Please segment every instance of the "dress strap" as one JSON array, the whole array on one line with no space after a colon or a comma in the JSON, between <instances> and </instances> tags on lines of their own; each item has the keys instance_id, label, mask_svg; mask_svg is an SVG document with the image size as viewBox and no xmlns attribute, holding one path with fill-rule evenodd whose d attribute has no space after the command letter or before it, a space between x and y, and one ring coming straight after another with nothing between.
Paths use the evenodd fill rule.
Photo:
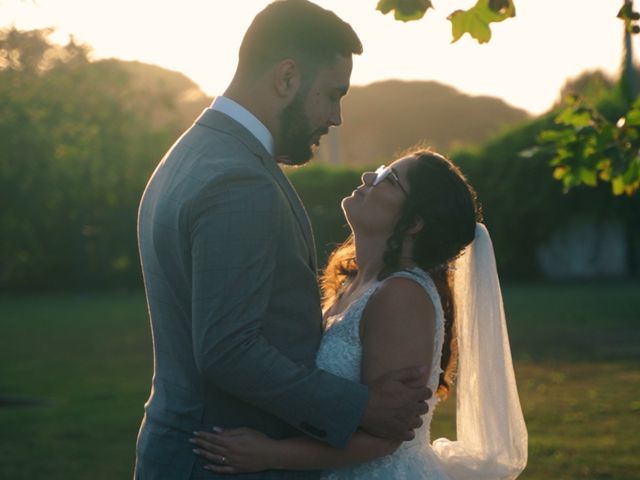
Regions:
<instances>
[{"instance_id":1,"label":"dress strap","mask_svg":"<svg viewBox=\"0 0 640 480\"><path fill-rule=\"evenodd\" d=\"M426 285L434 283L428 273L417 267L413 267L394 272L386 278L401 277L408 278L416 280L417 282L426 287Z\"/></svg>"}]
</instances>

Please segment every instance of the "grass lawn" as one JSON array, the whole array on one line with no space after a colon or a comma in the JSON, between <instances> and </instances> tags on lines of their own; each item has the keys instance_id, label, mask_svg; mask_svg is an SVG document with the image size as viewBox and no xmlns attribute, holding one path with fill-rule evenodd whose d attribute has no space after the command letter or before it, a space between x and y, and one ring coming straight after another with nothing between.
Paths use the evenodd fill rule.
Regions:
<instances>
[{"instance_id":1,"label":"grass lawn","mask_svg":"<svg viewBox=\"0 0 640 480\"><path fill-rule=\"evenodd\" d=\"M131 479L136 432L148 392L151 368L151 349L144 298L139 294L96 294L0 297L0 479ZM640 467L640 438L637 433L640 405L640 283L596 285L518 285L505 288L505 300L520 395L530 435L529 464L521 479L600 479L629 480L637 478ZM432 438L452 435L454 398L439 407L434 421Z\"/></svg>"}]
</instances>

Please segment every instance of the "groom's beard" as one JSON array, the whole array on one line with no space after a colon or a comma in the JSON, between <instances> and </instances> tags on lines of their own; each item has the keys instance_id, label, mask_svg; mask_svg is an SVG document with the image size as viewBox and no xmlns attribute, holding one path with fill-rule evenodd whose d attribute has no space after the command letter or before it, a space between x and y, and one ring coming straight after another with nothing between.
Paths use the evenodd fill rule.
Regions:
<instances>
[{"instance_id":1,"label":"groom's beard","mask_svg":"<svg viewBox=\"0 0 640 480\"><path fill-rule=\"evenodd\" d=\"M313 157L312 144L312 138L317 137L319 142L320 137L328 132L328 128L321 128L316 130L312 130L304 110L304 97L300 92L289 105L282 111L281 118L281 129L282 135L278 146L276 155L281 163L292 165L302 165L306 163Z\"/></svg>"}]
</instances>

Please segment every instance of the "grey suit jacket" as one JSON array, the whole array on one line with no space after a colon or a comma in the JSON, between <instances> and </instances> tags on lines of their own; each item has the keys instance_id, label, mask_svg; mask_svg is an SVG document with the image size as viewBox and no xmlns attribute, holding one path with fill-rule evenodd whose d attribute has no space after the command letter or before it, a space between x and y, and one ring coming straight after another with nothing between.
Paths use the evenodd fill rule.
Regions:
<instances>
[{"instance_id":1,"label":"grey suit jacket","mask_svg":"<svg viewBox=\"0 0 640 480\"><path fill-rule=\"evenodd\" d=\"M291 184L259 141L241 125L219 112L207 108L196 122L175 144L156 168L143 195L139 211L138 240L153 337L154 355L153 386L137 442L136 478L188 479L203 475L202 463L192 452L188 439L194 430L206 430L215 425L223 427L250 426L278 439L306 434L338 447L343 447L359 424L368 396L367 388L319 370L314 365L322 327L313 238L307 215ZM297 471L294 478L305 478Z\"/></svg>"}]
</instances>

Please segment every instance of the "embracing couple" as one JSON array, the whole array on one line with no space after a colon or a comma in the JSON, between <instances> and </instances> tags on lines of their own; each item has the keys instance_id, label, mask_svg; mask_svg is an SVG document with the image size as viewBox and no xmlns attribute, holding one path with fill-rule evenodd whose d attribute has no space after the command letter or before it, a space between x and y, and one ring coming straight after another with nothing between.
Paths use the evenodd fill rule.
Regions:
<instances>
[{"instance_id":1,"label":"embracing couple","mask_svg":"<svg viewBox=\"0 0 640 480\"><path fill-rule=\"evenodd\" d=\"M353 235L332 254L322 279L322 300L317 284L315 248L309 220L299 198L278 164L303 165L328 129L341 123L340 101L349 88L353 56L363 49L353 29L331 12L305 0L279 0L258 13L242 41L236 74L228 88L173 146L152 175L140 204L138 237L154 345L153 385L137 441L136 480L241 478L280 479L515 479L527 463L527 436L515 384L500 291L490 238L480 220L473 190L457 168L440 154L420 149L362 176L362 183L341 205ZM430 424L436 403L448 395L456 378L457 440L430 440Z\"/></svg>"}]
</instances>

